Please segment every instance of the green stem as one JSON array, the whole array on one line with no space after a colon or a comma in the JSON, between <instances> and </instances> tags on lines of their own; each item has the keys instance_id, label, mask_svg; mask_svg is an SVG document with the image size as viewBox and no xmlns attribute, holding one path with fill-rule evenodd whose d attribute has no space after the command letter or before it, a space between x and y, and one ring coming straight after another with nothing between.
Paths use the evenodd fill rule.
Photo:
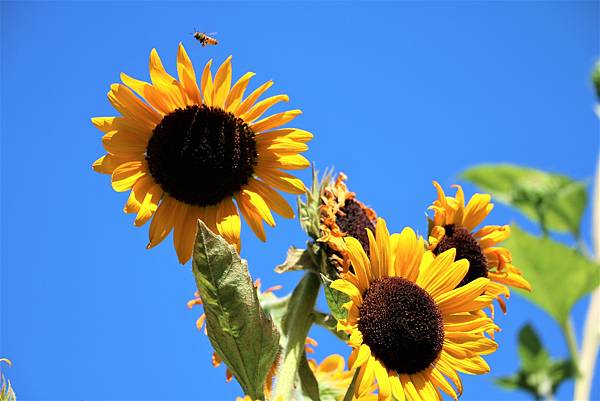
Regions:
<instances>
[{"instance_id":1,"label":"green stem","mask_svg":"<svg viewBox=\"0 0 600 401\"><path fill-rule=\"evenodd\" d=\"M355 370L355 372L352 381L347 391L343 400L344 401L352 401L354 395L356 383L361 368L360 367Z\"/></svg>"},{"instance_id":2,"label":"green stem","mask_svg":"<svg viewBox=\"0 0 600 401\"><path fill-rule=\"evenodd\" d=\"M573 322L570 316L567 321L562 325L563 332L566 339L567 344L570 354L572 360L575 366L578 366L579 354L574 328Z\"/></svg>"},{"instance_id":3,"label":"green stem","mask_svg":"<svg viewBox=\"0 0 600 401\"><path fill-rule=\"evenodd\" d=\"M282 326L283 335L287 338L283 359L277 374L277 381L273 399L278 399L289 400L294 399L293 395L294 385L296 380L299 364L304 351L305 341L311 326L314 320L313 312L320 287L320 281L318 275L311 271L307 271L291 296L286 314Z\"/></svg>"}]
</instances>

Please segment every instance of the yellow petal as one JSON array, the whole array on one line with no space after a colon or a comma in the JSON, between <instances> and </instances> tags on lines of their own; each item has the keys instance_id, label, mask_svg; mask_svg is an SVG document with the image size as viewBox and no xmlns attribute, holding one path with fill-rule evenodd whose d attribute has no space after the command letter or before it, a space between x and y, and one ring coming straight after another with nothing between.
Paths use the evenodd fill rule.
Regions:
<instances>
[{"instance_id":1,"label":"yellow petal","mask_svg":"<svg viewBox=\"0 0 600 401\"><path fill-rule=\"evenodd\" d=\"M283 128L257 134L255 138L257 143L279 141L283 140L296 142L305 143L309 141L313 138L313 134L307 131L295 128Z\"/></svg>"},{"instance_id":2,"label":"yellow petal","mask_svg":"<svg viewBox=\"0 0 600 401\"><path fill-rule=\"evenodd\" d=\"M147 147L147 142L139 136L119 131L112 131L102 136L102 143L107 152L120 157L143 158Z\"/></svg>"},{"instance_id":3,"label":"yellow petal","mask_svg":"<svg viewBox=\"0 0 600 401\"><path fill-rule=\"evenodd\" d=\"M443 314L448 314L467 312L473 311L474 300L482 294L489 281L490 280L486 278L481 277L463 286L442 294L434 299L438 305Z\"/></svg>"},{"instance_id":4,"label":"yellow petal","mask_svg":"<svg viewBox=\"0 0 600 401\"><path fill-rule=\"evenodd\" d=\"M371 271L371 267L369 259L359 241L352 237L346 237L345 240L351 264L353 266L355 274L357 278L360 292L364 292L368 288L371 281L373 281L373 277Z\"/></svg>"},{"instance_id":5,"label":"yellow petal","mask_svg":"<svg viewBox=\"0 0 600 401\"><path fill-rule=\"evenodd\" d=\"M177 67L179 80L187 96L188 101L188 105L193 104L201 104L202 102L200 92L197 84L196 77L192 62L187 54L183 45L179 43L177 58Z\"/></svg>"},{"instance_id":6,"label":"yellow petal","mask_svg":"<svg viewBox=\"0 0 600 401\"><path fill-rule=\"evenodd\" d=\"M155 184L150 187L143 200L134 222L135 226L142 226L151 218L158 208L158 204L161 198L163 193L162 189L159 184Z\"/></svg>"},{"instance_id":7,"label":"yellow petal","mask_svg":"<svg viewBox=\"0 0 600 401\"><path fill-rule=\"evenodd\" d=\"M201 79L201 88L203 99L204 104L211 107L213 103L212 99L213 91L213 84L211 72L212 59L206 63Z\"/></svg>"},{"instance_id":8,"label":"yellow petal","mask_svg":"<svg viewBox=\"0 0 600 401\"><path fill-rule=\"evenodd\" d=\"M294 211L287 201L278 193L264 183L253 178L248 182L248 187L260 195L264 200L269 208L285 218L294 218Z\"/></svg>"},{"instance_id":9,"label":"yellow petal","mask_svg":"<svg viewBox=\"0 0 600 401\"><path fill-rule=\"evenodd\" d=\"M360 305L362 302L362 296L358 288L352 284L348 281L343 279L337 279L331 283L330 287L346 294L352 298L357 303Z\"/></svg>"},{"instance_id":10,"label":"yellow petal","mask_svg":"<svg viewBox=\"0 0 600 401\"><path fill-rule=\"evenodd\" d=\"M175 223L175 219L178 215L179 208L184 207L182 203L167 195L160 204L152 220L149 231L149 242L147 246L147 250L157 245L165 239L173 228Z\"/></svg>"},{"instance_id":11,"label":"yellow petal","mask_svg":"<svg viewBox=\"0 0 600 401\"><path fill-rule=\"evenodd\" d=\"M280 170L259 166L255 169L255 174L270 186L285 192L293 194L304 194L307 189L303 182L299 179L287 173Z\"/></svg>"},{"instance_id":12,"label":"yellow petal","mask_svg":"<svg viewBox=\"0 0 600 401\"><path fill-rule=\"evenodd\" d=\"M216 225L219 232L227 242L236 246L238 252L241 250L239 249L240 243L241 221L236 207L230 197L228 197L221 201L217 209Z\"/></svg>"},{"instance_id":13,"label":"yellow petal","mask_svg":"<svg viewBox=\"0 0 600 401\"><path fill-rule=\"evenodd\" d=\"M353 364L350 368L357 368L361 366L367 362L371 356L371 352L369 346L365 344L362 344L359 349L357 354L356 359Z\"/></svg>"},{"instance_id":14,"label":"yellow petal","mask_svg":"<svg viewBox=\"0 0 600 401\"><path fill-rule=\"evenodd\" d=\"M245 99L241 103L235 110L234 113L237 117L238 116L242 115L247 112L262 94L269 88L273 85L273 81L268 81L263 84L256 89Z\"/></svg>"},{"instance_id":15,"label":"yellow petal","mask_svg":"<svg viewBox=\"0 0 600 401\"><path fill-rule=\"evenodd\" d=\"M156 49L152 49L149 62L150 76L154 87L158 89L169 99L171 103L177 107L185 107L187 102L184 99L184 91L180 84L176 79L166 72L161 61Z\"/></svg>"},{"instance_id":16,"label":"yellow petal","mask_svg":"<svg viewBox=\"0 0 600 401\"><path fill-rule=\"evenodd\" d=\"M385 400L389 400L391 396L391 388L387 370L381 363L379 360L375 360L374 363L375 375L377 380L379 392L378 394L379 396L378 398L380 401Z\"/></svg>"},{"instance_id":17,"label":"yellow petal","mask_svg":"<svg viewBox=\"0 0 600 401\"><path fill-rule=\"evenodd\" d=\"M379 260L382 276L395 276L394 268L391 262L390 235L388 230L384 219L378 217L376 225L376 240L379 251Z\"/></svg>"},{"instance_id":18,"label":"yellow petal","mask_svg":"<svg viewBox=\"0 0 600 401\"><path fill-rule=\"evenodd\" d=\"M248 85L250 80L256 73L251 72L247 72L234 84L229 93L225 101L225 110L234 113L237 108L241 102L244 93Z\"/></svg>"},{"instance_id":19,"label":"yellow petal","mask_svg":"<svg viewBox=\"0 0 600 401\"><path fill-rule=\"evenodd\" d=\"M109 154L103 156L95 161L92 166L95 171L101 173L108 174L112 174L114 170L122 164L131 161L135 161L136 158L126 157L121 157ZM139 161L143 160L143 156L141 154L137 159Z\"/></svg>"},{"instance_id":20,"label":"yellow petal","mask_svg":"<svg viewBox=\"0 0 600 401\"><path fill-rule=\"evenodd\" d=\"M419 273L419 266L425 250L424 247L423 239L417 237L414 231L410 228L406 227L394 241L393 257L395 266L396 275L404 278L410 281L416 281Z\"/></svg>"},{"instance_id":21,"label":"yellow petal","mask_svg":"<svg viewBox=\"0 0 600 401\"><path fill-rule=\"evenodd\" d=\"M454 262L456 252L454 248L451 248L436 257L427 270L421 270L423 278L420 276L417 282L422 288L426 289L431 296L435 299L440 295L454 289L463 279L469 269L469 264L468 260L464 259Z\"/></svg>"},{"instance_id":22,"label":"yellow petal","mask_svg":"<svg viewBox=\"0 0 600 401\"><path fill-rule=\"evenodd\" d=\"M259 165L266 168L272 169L276 169L295 170L304 169L310 166L310 162L303 156L298 154L284 155L279 155L268 151L264 151L259 156Z\"/></svg>"},{"instance_id":23,"label":"yellow petal","mask_svg":"<svg viewBox=\"0 0 600 401\"><path fill-rule=\"evenodd\" d=\"M259 118L271 107L276 104L280 102L288 102L290 98L286 95L282 94L283 95L278 95L267 98L259 102L254 105L245 113L239 116L247 123L250 123Z\"/></svg>"},{"instance_id":24,"label":"yellow petal","mask_svg":"<svg viewBox=\"0 0 600 401\"><path fill-rule=\"evenodd\" d=\"M404 401L406 400L403 387L398 376L396 375L392 375L389 379L390 381L391 391L396 400L397 401Z\"/></svg>"},{"instance_id":25,"label":"yellow petal","mask_svg":"<svg viewBox=\"0 0 600 401\"><path fill-rule=\"evenodd\" d=\"M141 161L132 161L122 164L113 171L112 176L112 185L114 190L118 192L123 192L128 190L133 187L137 180L148 174L145 166L145 162Z\"/></svg>"},{"instance_id":26,"label":"yellow petal","mask_svg":"<svg viewBox=\"0 0 600 401\"><path fill-rule=\"evenodd\" d=\"M264 219L266 223L270 225L271 227L275 226L275 222L269 207L263 198L254 190L249 186L245 186L247 187L240 191L240 198L242 198L250 205L260 217Z\"/></svg>"},{"instance_id":27,"label":"yellow petal","mask_svg":"<svg viewBox=\"0 0 600 401\"><path fill-rule=\"evenodd\" d=\"M480 224L491 211L493 208L493 204L490 203L491 198L489 194L474 194L468 203L465 209L463 221L463 226L471 231Z\"/></svg>"},{"instance_id":28,"label":"yellow petal","mask_svg":"<svg viewBox=\"0 0 600 401\"><path fill-rule=\"evenodd\" d=\"M120 76L123 83L133 90L147 102L157 111L164 115L174 110L177 106L172 104L169 98L163 95L161 91L148 83L133 78L122 72Z\"/></svg>"},{"instance_id":29,"label":"yellow petal","mask_svg":"<svg viewBox=\"0 0 600 401\"><path fill-rule=\"evenodd\" d=\"M250 128L256 133L276 128L289 122L295 118L302 113L300 110L296 109L288 111L275 114L258 121L250 125Z\"/></svg>"},{"instance_id":30,"label":"yellow petal","mask_svg":"<svg viewBox=\"0 0 600 401\"><path fill-rule=\"evenodd\" d=\"M248 198L241 195L239 192L235 197L238 206L242 215L247 223L258 238L262 241L266 241L266 237L262 221L263 221L258 212L256 212L255 208L250 202Z\"/></svg>"},{"instance_id":31,"label":"yellow petal","mask_svg":"<svg viewBox=\"0 0 600 401\"><path fill-rule=\"evenodd\" d=\"M135 121L135 124L142 126L151 131L159 124L162 119L161 115L149 106L143 102L128 88L124 85L118 84L113 84L110 91L108 93L108 97L111 104L124 116Z\"/></svg>"},{"instance_id":32,"label":"yellow petal","mask_svg":"<svg viewBox=\"0 0 600 401\"><path fill-rule=\"evenodd\" d=\"M222 64L217 71L214 81L212 104L214 107L218 107L224 109L225 101L230 89L231 85L232 73L231 60L232 56L229 56Z\"/></svg>"},{"instance_id":33,"label":"yellow petal","mask_svg":"<svg viewBox=\"0 0 600 401\"><path fill-rule=\"evenodd\" d=\"M154 184L154 181L150 175L145 175L136 181L132 188L126 204L124 208L124 213L137 213L140 209L145 198L147 193Z\"/></svg>"}]
</instances>

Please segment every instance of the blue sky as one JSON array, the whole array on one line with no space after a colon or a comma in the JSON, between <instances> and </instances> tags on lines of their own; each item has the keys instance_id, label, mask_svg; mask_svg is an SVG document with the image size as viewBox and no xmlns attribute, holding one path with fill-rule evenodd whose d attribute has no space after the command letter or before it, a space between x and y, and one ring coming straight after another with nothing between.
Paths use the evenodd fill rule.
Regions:
<instances>
[{"instance_id":1,"label":"blue sky","mask_svg":"<svg viewBox=\"0 0 600 401\"><path fill-rule=\"evenodd\" d=\"M224 368L214 369L210 363L211 348L206 337L194 328L200 310L188 310L185 303L195 292L190 268L178 265L170 240L147 252L147 228L134 228L132 219L121 212L127 195L113 192L108 177L92 172L91 163L102 154L101 133L90 124L90 117L115 114L105 96L121 72L148 80L148 55L155 46L168 70L174 73L177 44L183 42L198 69L211 57L219 64L232 53L235 78L250 70L256 72L254 87L270 78L276 82L270 93L289 93L292 107L305 111L294 124L316 134L307 156L321 168L334 166L348 175L350 188L385 218L394 232L408 225L424 233L424 211L435 195L431 180L435 178L448 187L466 167L484 162L511 162L591 180L598 151L598 122L592 111L594 97L588 74L599 53L598 2L506 2L300 3L152 3L2 2L1 143L1 284L0 354L14 360L8 373L20 399L179 399L232 400L242 392L236 383L224 383ZM517 369L516 334L523 323L532 322L555 357L567 355L559 329L544 312L514 295L506 317L500 317L500 351L488 358L493 372L485 377L465 377L464 400L528 400L525 394L504 392L492 384L493 377L512 373ZM299 278L298 274L276 275L271 268L282 261L288 244L302 246L305 240L297 222L279 219L277 228L268 230L268 243L261 243L243 226L243 257L248 259L253 277L261 277L266 286L281 284L290 292ZM348 356L348 347L316 328L317 360L334 351ZM218 32L219 47L203 48L193 42L192 29ZM498 205L489 221L500 224L515 220L531 228L516 212ZM573 313L580 333L587 300L581 301ZM563 385L558 399L570 399L573 384ZM589 211L585 215L584 231L589 242ZM600 400L600 384L592 392Z\"/></svg>"}]
</instances>

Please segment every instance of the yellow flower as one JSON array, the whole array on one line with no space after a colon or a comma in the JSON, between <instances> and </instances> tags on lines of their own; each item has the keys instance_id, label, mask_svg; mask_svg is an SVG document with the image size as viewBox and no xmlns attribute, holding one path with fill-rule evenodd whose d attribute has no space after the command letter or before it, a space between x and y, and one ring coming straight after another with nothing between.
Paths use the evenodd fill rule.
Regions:
<instances>
[{"instance_id":1,"label":"yellow flower","mask_svg":"<svg viewBox=\"0 0 600 401\"><path fill-rule=\"evenodd\" d=\"M354 374L354 370L344 370L345 361L342 355L334 354L327 357L318 365L315 360L309 360L309 365L314 374L319 386L320 397L321 401L342 401L348 388L350 385ZM377 395L373 394L374 386L370 388L365 386L362 393L356 395L352 401L377 401Z\"/></svg>"},{"instance_id":2,"label":"yellow flower","mask_svg":"<svg viewBox=\"0 0 600 401\"><path fill-rule=\"evenodd\" d=\"M285 111L263 118L263 114L272 106L288 99L288 95L278 95L256 101L274 82L268 81L244 98L244 93L254 73L246 73L232 86L231 57L227 58L212 78L210 60L205 66L198 86L194 69L184 48L180 43L177 58L178 81L166 72L155 48L150 55L150 70L151 84L120 74L124 84L113 84L108 94L109 101L121 115L117 117L96 117L91 120L104 134L102 141L107 154L92 164L96 171L112 175L112 187L119 192L131 191L124 209L126 213L136 213L135 225L140 226L151 220L148 248L156 246L173 230L174 245L180 262L185 264L191 256L198 218L213 231L223 236L228 242L240 247L241 214L259 239L266 241L263 220L271 226L275 225L271 210L287 218L295 217L292 208L275 189L301 195L306 189L302 181L284 171L307 168L310 162L300 154L308 149L306 143L313 137L310 132L293 128L279 128L301 114L300 110Z\"/></svg>"},{"instance_id":3,"label":"yellow flower","mask_svg":"<svg viewBox=\"0 0 600 401\"><path fill-rule=\"evenodd\" d=\"M464 258L470 261L469 271L459 285L463 285L481 277L488 277L491 281L487 289L488 293L496 297L503 311L506 312L506 304L501 295L509 297L510 293L505 284L530 291L531 285L522 275L521 271L512 264L512 256L508 249L496 245L510 237L510 225L487 225L475 231L476 227L480 225L493 208L489 194L474 194L465 207L464 193L460 185L456 185L457 191L455 197L446 196L440 185L434 181L433 183L437 190L438 198L430 208L434 211L433 226L429 235L429 249L437 255L451 248L456 248L457 258Z\"/></svg>"},{"instance_id":4,"label":"yellow flower","mask_svg":"<svg viewBox=\"0 0 600 401\"><path fill-rule=\"evenodd\" d=\"M349 266L349 259L344 240L347 235L357 238L368 253L368 240L366 229L374 229L377 216L375 212L357 199L355 193L349 191L345 183L347 176L343 173L339 173L337 178L333 184L325 186L321 197L320 216L320 230L321 236L318 240L327 244L332 252L331 259L338 269L345 272Z\"/></svg>"},{"instance_id":5,"label":"yellow flower","mask_svg":"<svg viewBox=\"0 0 600 401\"><path fill-rule=\"evenodd\" d=\"M498 345L486 336L484 332L498 328L482 310L490 305L494 298L484 293L489 282L488 278L479 278L462 287L456 288L469 269L469 262L464 259L455 262L455 249L450 249L435 257L431 251L425 251L423 239L417 237L412 229L406 228L399 234L389 235L384 219L378 219L375 234L368 230L370 256L366 254L358 240L348 237L346 241L353 270L342 274L342 278L333 282L332 287L349 295L350 301L344 305L348 312L347 320L339 320L338 329L350 334L349 344L353 349L349 361L349 368L360 368L356 389L358 394L377 380L379 400L390 400L392 395L398 400L441 400L439 389L455 399L462 393L462 383L456 371L472 374L481 374L489 372L489 367L480 355L492 353ZM452 387L444 376L453 382L457 390Z\"/></svg>"}]
</instances>

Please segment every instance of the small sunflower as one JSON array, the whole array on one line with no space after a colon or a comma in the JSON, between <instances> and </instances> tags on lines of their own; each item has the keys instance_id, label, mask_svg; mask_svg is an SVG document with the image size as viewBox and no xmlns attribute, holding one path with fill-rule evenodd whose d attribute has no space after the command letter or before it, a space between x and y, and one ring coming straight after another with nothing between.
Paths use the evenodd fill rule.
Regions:
<instances>
[{"instance_id":1,"label":"small sunflower","mask_svg":"<svg viewBox=\"0 0 600 401\"><path fill-rule=\"evenodd\" d=\"M433 183L437 190L438 199L434 201L430 209L434 210L433 221L429 236L429 249L437 255L451 248L456 248L457 258L466 258L470 263L469 271L459 285L464 285L480 277L488 277L491 281L486 291L495 296L502 310L506 313L506 304L501 295L509 297L510 293L505 284L530 291L531 287L518 268L512 265L512 256L508 249L496 245L510 237L510 225L487 225L475 231L476 227L480 225L494 207L489 194L474 194L466 205L463 191L461 186L455 185L457 191L455 197L446 196L441 186L435 180Z\"/></svg>"},{"instance_id":2,"label":"small sunflower","mask_svg":"<svg viewBox=\"0 0 600 401\"><path fill-rule=\"evenodd\" d=\"M484 293L489 282L488 278L479 278L461 287L456 288L469 269L469 262L464 259L455 261L456 250L450 249L435 257L431 251L425 251L423 239L417 237L412 229L406 228L399 234L389 235L384 219L378 219L375 233L368 231L370 256L367 255L359 241L353 238L346 238L349 255L353 269L332 283L332 287L349 295L350 301L344 305L348 311L348 319L339 321L337 328L350 334L349 345L354 348L348 362L350 368L360 368L356 389L359 394L376 380L379 400L390 400L392 395L398 400L442 400L440 390L455 398L462 393L462 383L456 371L472 374L481 374L489 372L489 367L481 356L495 351L497 344L486 336L485 332L498 328L482 310L490 305L494 298ZM444 376L453 382L457 390L452 387Z\"/></svg>"},{"instance_id":3,"label":"small sunflower","mask_svg":"<svg viewBox=\"0 0 600 401\"><path fill-rule=\"evenodd\" d=\"M326 243L331 253L331 259L341 271L347 271L349 266L349 260L344 238L350 236L358 239L368 255L368 240L366 229L374 230L377 216L375 212L356 198L356 194L349 191L346 185L347 176L340 172L333 184L325 186L321 197L320 216L320 229L321 237L317 240Z\"/></svg>"},{"instance_id":4,"label":"small sunflower","mask_svg":"<svg viewBox=\"0 0 600 401\"><path fill-rule=\"evenodd\" d=\"M132 191L124 209L126 213L136 213L135 225L140 226L151 220L148 249L156 246L173 230L174 245L180 262L185 264L191 256L197 219L201 219L212 231L221 235L230 243L240 247L241 214L259 239L266 241L263 221L271 226L275 225L271 210L287 218L295 217L292 208L275 189L294 194L301 194L307 191L302 181L284 171L307 168L310 162L300 154L308 149L306 143L313 137L310 132L293 128L279 128L301 114L300 110L285 111L263 118L263 114L272 106L288 99L288 95L277 95L258 101L259 97L274 83L269 80L244 98L244 93L254 73L248 72L232 85L231 56L220 66L213 79L211 72L212 60L207 63L202 73L199 88L193 66L184 48L180 43L177 58L178 80L167 73L155 49L151 51L149 64L151 84L120 74L124 84L113 84L108 94L109 101L121 115L117 117L96 117L91 120L105 134L102 141L107 154L93 163L94 170L112 175L112 187L119 192Z\"/></svg>"},{"instance_id":5,"label":"small sunflower","mask_svg":"<svg viewBox=\"0 0 600 401\"><path fill-rule=\"evenodd\" d=\"M315 360L309 360L309 365L314 374L319 386L320 399L323 401L342 401L349 386L350 386L354 373L352 370L345 370L345 360L341 355L337 354L327 356L319 365ZM377 401L377 395L373 394L374 386L370 388L365 387L363 392L354 397L352 401Z\"/></svg>"}]
</instances>

